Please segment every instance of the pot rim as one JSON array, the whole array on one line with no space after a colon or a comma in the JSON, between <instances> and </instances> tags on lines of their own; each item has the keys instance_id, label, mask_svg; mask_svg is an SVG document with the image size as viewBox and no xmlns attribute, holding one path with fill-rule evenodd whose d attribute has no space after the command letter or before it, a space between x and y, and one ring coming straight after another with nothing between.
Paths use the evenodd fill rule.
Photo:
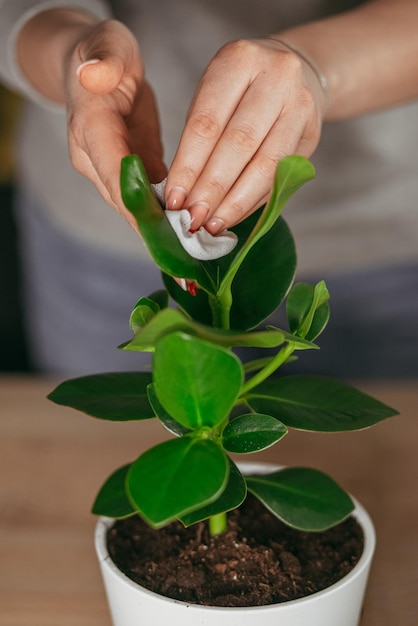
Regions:
<instances>
[{"instance_id":1,"label":"pot rim","mask_svg":"<svg viewBox=\"0 0 418 626\"><path fill-rule=\"evenodd\" d=\"M322 596L336 593L345 586L349 585L352 580L362 575L364 569L368 567L374 554L376 542L376 532L370 516L361 503L351 495L355 508L351 515L355 518L362 528L364 535L364 547L360 559L351 571L341 579L324 589L304 597L279 603L260 606L236 607L223 607L190 603L161 595L146 588L129 578L118 568L109 555L107 548L107 531L115 524L115 519L102 516L97 521L94 538L97 556L101 565L107 567L111 574L126 586L136 589L147 596L161 602L177 605L182 605L190 610L196 610L224 611L240 613L244 611L257 612L257 613L273 611L280 607L284 611L297 603L316 603ZM262 473L279 469L284 467L273 463L246 462L237 464L243 472Z\"/></svg>"}]
</instances>

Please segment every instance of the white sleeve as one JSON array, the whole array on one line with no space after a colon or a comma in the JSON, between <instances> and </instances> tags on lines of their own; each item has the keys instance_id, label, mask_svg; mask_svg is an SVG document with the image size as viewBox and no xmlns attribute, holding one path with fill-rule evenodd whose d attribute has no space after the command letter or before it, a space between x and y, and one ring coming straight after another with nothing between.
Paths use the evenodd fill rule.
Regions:
<instances>
[{"instance_id":1,"label":"white sleeve","mask_svg":"<svg viewBox=\"0 0 418 626\"><path fill-rule=\"evenodd\" d=\"M0 81L9 88L38 103L49 108L56 108L57 106L46 98L35 89L22 73L16 56L16 43L18 35L25 23L37 14L45 10L56 8L64 8L80 10L94 16L99 20L107 19L112 16L108 3L100 0L19 0L0 0Z\"/></svg>"}]
</instances>

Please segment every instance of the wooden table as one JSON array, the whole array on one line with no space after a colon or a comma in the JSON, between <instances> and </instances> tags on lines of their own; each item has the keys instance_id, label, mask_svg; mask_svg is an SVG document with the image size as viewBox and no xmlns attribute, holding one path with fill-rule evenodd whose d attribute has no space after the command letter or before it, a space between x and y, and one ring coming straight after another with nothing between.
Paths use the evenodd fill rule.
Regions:
<instances>
[{"instance_id":1,"label":"wooden table","mask_svg":"<svg viewBox=\"0 0 418 626\"><path fill-rule=\"evenodd\" d=\"M95 521L89 510L97 489L112 470L137 456L144 448L166 436L156 420L143 423L108 423L93 419L70 409L59 407L46 400L46 395L55 385L54 381L29 377L2 376L0 383L0 626L111 626L93 547L92 538ZM292 432L274 448L252 458L294 465L308 465L328 472L365 505L374 519L378 536L378 545L365 604L361 626L416 626L418 619L418 383L362 384L363 388L399 410L402 414L366 431L334 435Z\"/></svg>"}]
</instances>

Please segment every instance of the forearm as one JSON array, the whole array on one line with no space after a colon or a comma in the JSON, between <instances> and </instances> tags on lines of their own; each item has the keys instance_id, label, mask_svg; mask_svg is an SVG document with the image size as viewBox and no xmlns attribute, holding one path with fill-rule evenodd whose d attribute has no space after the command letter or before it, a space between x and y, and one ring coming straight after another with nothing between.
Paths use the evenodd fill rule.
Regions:
<instances>
[{"instance_id":1,"label":"forearm","mask_svg":"<svg viewBox=\"0 0 418 626\"><path fill-rule=\"evenodd\" d=\"M300 49L312 59L327 79L329 94L329 103L325 119L330 120L346 119L371 111L385 108L418 98L418 2L414 0L373 0L351 11L284 31L278 34L279 38Z\"/></svg>"},{"instance_id":2,"label":"forearm","mask_svg":"<svg viewBox=\"0 0 418 626\"><path fill-rule=\"evenodd\" d=\"M54 102L63 103L65 99L64 93L63 76L65 61L69 53L75 46L82 36L97 22L95 18L86 13L80 11L63 9L53 9L38 14L26 23L19 35L17 42L17 56L22 71L25 76L39 92Z\"/></svg>"}]
</instances>

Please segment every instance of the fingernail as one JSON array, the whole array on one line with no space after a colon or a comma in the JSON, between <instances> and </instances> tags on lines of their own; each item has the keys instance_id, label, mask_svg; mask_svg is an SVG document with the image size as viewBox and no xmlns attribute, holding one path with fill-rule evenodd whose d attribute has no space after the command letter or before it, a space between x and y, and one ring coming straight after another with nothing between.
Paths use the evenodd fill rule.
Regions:
<instances>
[{"instance_id":1,"label":"fingernail","mask_svg":"<svg viewBox=\"0 0 418 626\"><path fill-rule=\"evenodd\" d=\"M205 220L208 214L209 210L209 203L201 201L203 202L196 202L188 209L191 217L190 231L192 232L196 231L201 227Z\"/></svg>"},{"instance_id":2,"label":"fingernail","mask_svg":"<svg viewBox=\"0 0 418 626\"><path fill-rule=\"evenodd\" d=\"M170 210L174 210L181 209L183 206L187 196L187 192L184 188L179 186L176 186L171 188L168 194L166 202L166 208Z\"/></svg>"},{"instance_id":3,"label":"fingernail","mask_svg":"<svg viewBox=\"0 0 418 626\"><path fill-rule=\"evenodd\" d=\"M213 218L206 224L205 225L206 230L212 234L212 235L216 235L225 229L225 223L222 219L218 218Z\"/></svg>"},{"instance_id":4,"label":"fingernail","mask_svg":"<svg viewBox=\"0 0 418 626\"><path fill-rule=\"evenodd\" d=\"M81 72L86 66L96 64L100 62L100 59L90 59L80 64L77 68L76 73L79 77Z\"/></svg>"}]
</instances>

